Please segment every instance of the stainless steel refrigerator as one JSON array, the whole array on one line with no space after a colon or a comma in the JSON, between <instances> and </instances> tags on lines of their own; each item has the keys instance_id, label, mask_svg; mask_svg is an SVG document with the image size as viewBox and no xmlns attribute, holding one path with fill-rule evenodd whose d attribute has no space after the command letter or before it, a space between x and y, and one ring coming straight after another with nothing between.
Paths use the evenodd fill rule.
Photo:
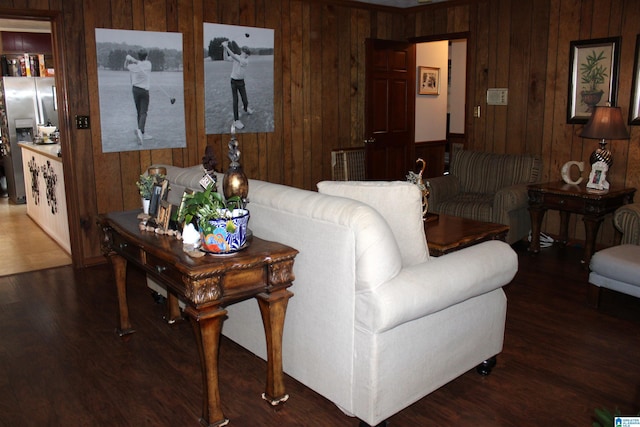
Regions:
<instances>
[{"instance_id":1,"label":"stainless steel refrigerator","mask_svg":"<svg viewBox=\"0 0 640 427\"><path fill-rule=\"evenodd\" d=\"M51 77L3 77L0 86L0 111L3 161L7 184L7 191L11 201L17 204L25 203L26 199L21 148L17 145L21 141L32 142L38 125L50 123L57 127L58 123L56 100L55 79Z\"/></svg>"}]
</instances>

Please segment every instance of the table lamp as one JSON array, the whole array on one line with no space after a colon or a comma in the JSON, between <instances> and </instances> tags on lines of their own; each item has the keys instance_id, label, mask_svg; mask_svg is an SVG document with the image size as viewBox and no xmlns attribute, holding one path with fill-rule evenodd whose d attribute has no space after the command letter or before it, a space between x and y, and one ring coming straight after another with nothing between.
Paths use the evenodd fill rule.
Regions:
<instances>
[{"instance_id":1,"label":"table lamp","mask_svg":"<svg viewBox=\"0 0 640 427\"><path fill-rule=\"evenodd\" d=\"M590 159L591 165L599 161L605 162L610 169L613 161L611 152L606 148L607 139L629 139L630 135L625 126L622 116L620 107L604 106L595 106L592 114L587 123L582 130L581 137L600 140L599 147L591 154Z\"/></svg>"}]
</instances>

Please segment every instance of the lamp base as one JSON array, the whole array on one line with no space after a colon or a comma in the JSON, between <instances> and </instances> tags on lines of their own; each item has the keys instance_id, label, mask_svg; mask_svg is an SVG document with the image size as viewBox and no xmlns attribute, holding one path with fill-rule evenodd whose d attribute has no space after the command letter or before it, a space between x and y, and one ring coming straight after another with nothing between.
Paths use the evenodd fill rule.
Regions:
<instances>
[{"instance_id":1,"label":"lamp base","mask_svg":"<svg viewBox=\"0 0 640 427\"><path fill-rule=\"evenodd\" d=\"M602 139L600 142L600 146L591 154L590 159L590 164L592 165L599 161L605 162L610 169L613 162L612 154L606 147L606 140Z\"/></svg>"}]
</instances>

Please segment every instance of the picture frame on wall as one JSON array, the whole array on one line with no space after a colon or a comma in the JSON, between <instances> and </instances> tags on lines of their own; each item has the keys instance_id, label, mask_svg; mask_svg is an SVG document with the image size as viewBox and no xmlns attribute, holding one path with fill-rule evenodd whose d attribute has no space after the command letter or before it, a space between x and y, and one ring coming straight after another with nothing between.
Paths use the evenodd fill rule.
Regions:
<instances>
[{"instance_id":1,"label":"picture frame on wall","mask_svg":"<svg viewBox=\"0 0 640 427\"><path fill-rule=\"evenodd\" d=\"M419 78L418 83L418 95L439 95L440 89L440 68L423 66L419 66L418 73Z\"/></svg>"},{"instance_id":2,"label":"picture frame on wall","mask_svg":"<svg viewBox=\"0 0 640 427\"><path fill-rule=\"evenodd\" d=\"M629 111L629 125L640 125L640 62L640 33L636 36L634 67L633 70L632 87Z\"/></svg>"},{"instance_id":3,"label":"picture frame on wall","mask_svg":"<svg viewBox=\"0 0 640 427\"><path fill-rule=\"evenodd\" d=\"M620 37L604 38L570 42L569 75L567 113L567 123L586 123L591 115L595 106L616 105L617 97L619 62Z\"/></svg>"},{"instance_id":4,"label":"picture frame on wall","mask_svg":"<svg viewBox=\"0 0 640 427\"><path fill-rule=\"evenodd\" d=\"M184 96L184 85L183 40L182 33L95 28L96 50L96 71L98 79L98 94L102 151L104 153L161 149L186 147L186 134Z\"/></svg>"}]
</instances>

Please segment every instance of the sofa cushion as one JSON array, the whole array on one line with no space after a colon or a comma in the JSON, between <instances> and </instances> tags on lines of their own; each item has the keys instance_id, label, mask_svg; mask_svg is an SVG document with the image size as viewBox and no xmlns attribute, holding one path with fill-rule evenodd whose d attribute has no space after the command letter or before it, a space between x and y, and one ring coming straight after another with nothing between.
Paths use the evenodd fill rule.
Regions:
<instances>
[{"instance_id":1,"label":"sofa cushion","mask_svg":"<svg viewBox=\"0 0 640 427\"><path fill-rule=\"evenodd\" d=\"M591 271L601 276L620 282L629 284L640 287L640 246L634 245L626 244L610 247L596 252L591 259L590 264ZM595 284L600 285L600 283Z\"/></svg>"},{"instance_id":2,"label":"sofa cushion","mask_svg":"<svg viewBox=\"0 0 640 427\"><path fill-rule=\"evenodd\" d=\"M474 193L462 193L449 200L443 202L438 205L438 213L448 215L472 219L479 221L489 222L493 222L493 195Z\"/></svg>"},{"instance_id":3,"label":"sofa cushion","mask_svg":"<svg viewBox=\"0 0 640 427\"><path fill-rule=\"evenodd\" d=\"M320 193L357 200L373 207L387 222L392 231L399 246L404 267L423 262L429 258L422 214L422 194L416 185L402 181L385 182L369 181L323 181L316 184Z\"/></svg>"}]
</instances>

